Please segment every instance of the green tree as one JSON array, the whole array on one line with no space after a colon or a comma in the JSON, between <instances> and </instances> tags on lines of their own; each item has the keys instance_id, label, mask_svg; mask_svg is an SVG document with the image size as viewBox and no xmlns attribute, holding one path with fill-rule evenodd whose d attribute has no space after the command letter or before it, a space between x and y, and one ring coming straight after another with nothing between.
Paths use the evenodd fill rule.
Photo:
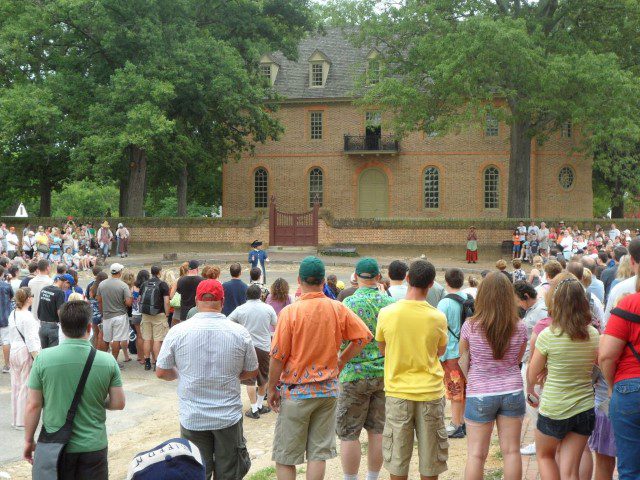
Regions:
<instances>
[{"instance_id":1,"label":"green tree","mask_svg":"<svg viewBox=\"0 0 640 480\"><path fill-rule=\"evenodd\" d=\"M57 191L52 194L53 206L53 217L65 217L69 216L78 217L103 217L107 211L117 212L118 204L118 187L113 183L102 184L89 180L82 180L66 183Z\"/></svg>"},{"instance_id":2,"label":"green tree","mask_svg":"<svg viewBox=\"0 0 640 480\"><path fill-rule=\"evenodd\" d=\"M640 19L638 2L625 0L536 0L410 0L399 2L358 1L332 3L332 18L340 23L358 27L353 34L354 41L363 45L375 46L380 50L385 77L378 84L363 89L363 104L379 104L394 114L393 126L400 135L409 130L446 131L455 126L481 121L490 113L510 126L508 217L528 217L530 213L530 161L532 140L543 142L549 134L559 129L566 121L573 121L588 136L605 118L614 118L615 112L632 98L637 98L638 81L619 52L624 46L637 53L639 41L636 28ZM638 109L636 104L630 121L637 123ZM620 31L634 34L625 37Z\"/></svg>"}]
</instances>

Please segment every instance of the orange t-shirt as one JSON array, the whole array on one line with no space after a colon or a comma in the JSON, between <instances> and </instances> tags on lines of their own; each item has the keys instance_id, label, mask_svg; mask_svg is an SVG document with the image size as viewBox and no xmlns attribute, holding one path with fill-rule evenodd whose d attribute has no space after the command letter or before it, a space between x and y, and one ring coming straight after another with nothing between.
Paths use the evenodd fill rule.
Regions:
<instances>
[{"instance_id":1,"label":"orange t-shirt","mask_svg":"<svg viewBox=\"0 0 640 480\"><path fill-rule=\"evenodd\" d=\"M519 235L514 235L513 238L513 245L519 245L521 244L520 237Z\"/></svg>"},{"instance_id":2,"label":"orange t-shirt","mask_svg":"<svg viewBox=\"0 0 640 480\"><path fill-rule=\"evenodd\" d=\"M373 338L371 331L359 317L340 302L327 298L322 292L302 294L298 301L285 307L280 313L271 349L271 357L285 362L280 381L288 385L324 382L338 377L338 353L343 341L354 341L360 344L369 343Z\"/></svg>"}]
</instances>

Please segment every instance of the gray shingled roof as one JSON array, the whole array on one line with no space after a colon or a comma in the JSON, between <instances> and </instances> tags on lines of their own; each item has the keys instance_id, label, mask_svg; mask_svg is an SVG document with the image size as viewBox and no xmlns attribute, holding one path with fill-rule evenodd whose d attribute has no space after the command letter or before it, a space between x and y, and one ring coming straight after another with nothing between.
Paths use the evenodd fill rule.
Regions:
<instances>
[{"instance_id":1,"label":"gray shingled roof","mask_svg":"<svg viewBox=\"0 0 640 480\"><path fill-rule=\"evenodd\" d=\"M270 55L280 68L273 87L282 96L288 99L313 99L344 98L353 97L358 77L364 73L367 55L371 52L372 48L358 48L350 42L339 28L328 28L324 35L320 33L311 34L302 40L298 48L298 61L288 60L280 51ZM321 52L330 60L329 73L324 87L309 88L309 59L317 50Z\"/></svg>"}]
</instances>

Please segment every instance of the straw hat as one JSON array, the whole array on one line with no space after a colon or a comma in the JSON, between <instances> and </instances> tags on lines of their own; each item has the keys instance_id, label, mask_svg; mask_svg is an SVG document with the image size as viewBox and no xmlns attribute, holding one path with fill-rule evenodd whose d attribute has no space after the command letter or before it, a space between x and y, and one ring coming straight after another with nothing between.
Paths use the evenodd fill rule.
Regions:
<instances>
[{"instance_id":1,"label":"straw hat","mask_svg":"<svg viewBox=\"0 0 640 480\"><path fill-rule=\"evenodd\" d=\"M101 226L105 228L109 228L110 227L109 223L105 220L102 224Z\"/></svg>"}]
</instances>

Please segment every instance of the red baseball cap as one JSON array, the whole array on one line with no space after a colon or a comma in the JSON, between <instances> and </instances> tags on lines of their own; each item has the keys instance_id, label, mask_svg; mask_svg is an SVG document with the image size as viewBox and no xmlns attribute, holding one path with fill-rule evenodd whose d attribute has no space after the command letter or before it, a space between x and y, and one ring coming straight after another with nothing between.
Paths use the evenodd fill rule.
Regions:
<instances>
[{"instance_id":1,"label":"red baseball cap","mask_svg":"<svg viewBox=\"0 0 640 480\"><path fill-rule=\"evenodd\" d=\"M196 292L196 300L201 301L204 295L209 295L213 296L213 301L222 301L224 298L224 290L222 284L217 280L211 279L207 279L199 283Z\"/></svg>"}]
</instances>

